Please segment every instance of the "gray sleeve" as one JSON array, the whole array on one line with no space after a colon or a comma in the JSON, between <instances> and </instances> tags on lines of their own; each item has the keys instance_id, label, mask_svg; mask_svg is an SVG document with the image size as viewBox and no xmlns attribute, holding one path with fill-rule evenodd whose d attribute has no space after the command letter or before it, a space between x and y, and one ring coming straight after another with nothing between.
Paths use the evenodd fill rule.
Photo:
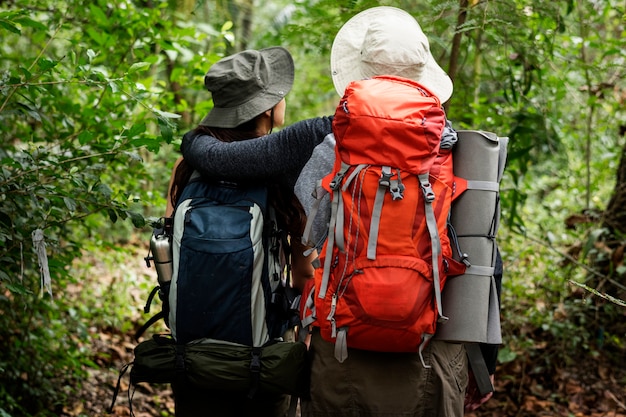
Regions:
<instances>
[{"instance_id":1,"label":"gray sleeve","mask_svg":"<svg viewBox=\"0 0 626 417\"><path fill-rule=\"evenodd\" d=\"M308 218L316 199L314 196L318 181L331 172L334 164L335 156L335 140L334 135L330 134L324 138L324 141L315 148L310 158L302 170L296 182L294 190L297 197L303 206ZM330 200L330 195L326 192L322 197L317 213L314 217L309 241L314 243L316 248L320 249L325 239L328 232L328 225L331 213Z\"/></svg>"},{"instance_id":2,"label":"gray sleeve","mask_svg":"<svg viewBox=\"0 0 626 417\"><path fill-rule=\"evenodd\" d=\"M197 170L205 177L247 181L260 179L276 181L286 185L293 186L302 168L306 163L314 149L332 129L332 117L321 117L301 121L273 134L258 138L234 142L223 142L211 136L189 132L183 138L181 149L183 156L193 168Z\"/></svg>"}]
</instances>

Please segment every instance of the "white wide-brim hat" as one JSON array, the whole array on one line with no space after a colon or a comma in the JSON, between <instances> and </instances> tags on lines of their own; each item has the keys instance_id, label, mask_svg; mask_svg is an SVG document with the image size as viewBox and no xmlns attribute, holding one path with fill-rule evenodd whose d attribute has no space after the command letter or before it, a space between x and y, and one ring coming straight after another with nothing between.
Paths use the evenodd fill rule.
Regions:
<instances>
[{"instance_id":1,"label":"white wide-brim hat","mask_svg":"<svg viewBox=\"0 0 626 417\"><path fill-rule=\"evenodd\" d=\"M381 6L368 9L354 16L341 27L334 40L331 51L331 71L335 90L342 96L347 85L353 81L380 75L390 75L408 78L420 83L438 97L442 104L452 96L453 86L451 79L437 63L431 53L428 40L417 21L408 13L395 7Z\"/></svg>"}]
</instances>

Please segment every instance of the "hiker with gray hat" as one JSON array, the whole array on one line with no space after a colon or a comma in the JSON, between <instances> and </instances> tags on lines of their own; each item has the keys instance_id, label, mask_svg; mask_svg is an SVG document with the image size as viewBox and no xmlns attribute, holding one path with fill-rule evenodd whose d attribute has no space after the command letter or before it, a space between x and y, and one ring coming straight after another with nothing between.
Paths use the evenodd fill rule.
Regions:
<instances>
[{"instance_id":1,"label":"hiker with gray hat","mask_svg":"<svg viewBox=\"0 0 626 417\"><path fill-rule=\"evenodd\" d=\"M424 369L417 354L386 353L350 350L348 358L343 364L334 359L334 346L323 339L313 330L311 345L312 367L311 398L302 402L302 416L383 416L463 416L465 405L469 411L486 401L491 395L478 393L473 387L474 381L469 379L468 363L463 344L432 340L424 351L424 357L432 368ZM400 9L389 7L374 7L356 15L341 28L334 41L331 53L331 68L333 81L338 94L342 96L346 85L351 81L381 75L396 75L412 79L422 84L439 97L441 104L449 99L453 90L452 82L432 56L427 38L413 17ZM320 179L331 171L334 161L334 137L330 135L317 147L297 178L295 191L308 216L315 203L319 205L308 243L320 249L328 230L327 220L330 216L330 205L327 197L317 202L311 194ZM205 175L214 176L222 169L218 164L206 158L215 153L223 155L225 159L239 157L245 150L226 149L205 136L186 135L181 149L186 158ZM264 166L250 165L250 170L238 174L244 176L271 176L280 178L280 169L268 171L264 162L279 159L283 151L291 156L294 148L283 142L280 149L271 149L277 153L258 153L254 155ZM494 377L497 346L484 344L483 351L489 372ZM456 136L455 132L448 122L444 135ZM496 279L502 280L501 261L496 271Z\"/></svg>"},{"instance_id":2,"label":"hiker with gray hat","mask_svg":"<svg viewBox=\"0 0 626 417\"><path fill-rule=\"evenodd\" d=\"M203 157L225 168L225 172L202 179L184 157L177 162L170 183L166 216L174 215L174 269L180 273L174 274L168 299L170 307L169 324L176 341L184 344L213 339L257 349L259 377L250 372L250 390L208 389L195 384L187 377L172 382L176 417L219 416L255 416L286 417L290 406L289 395L265 390L263 369L265 348L294 338L288 302L291 293L284 286L301 287L313 274L313 254L306 257L300 239L304 226L305 214L293 191L296 175L315 147L330 130L330 118L320 118L299 123L278 133L271 133L274 128L284 125L286 103L285 97L293 86L294 66L290 53L280 46L257 50L247 50L224 58L212 65L204 79L206 88L211 92L214 106L192 134L199 138L208 138L227 147L246 139L247 158L242 154L225 156L212 152L209 145ZM271 176L247 178L229 174L226 170L245 171L260 164L253 156L276 149L286 140L299 148L270 163L280 168L284 181L275 181ZM302 364L293 365L297 372L302 368L306 378L306 346L302 345ZM194 267L177 267L176 258L182 266L189 259L199 260ZM191 232L188 246L183 245L188 222ZM240 322L245 330L228 329ZM297 359L288 353L284 363ZM220 225L210 220L218 216ZM283 275L285 270L291 271L291 277ZM202 189L203 195L190 194ZM176 251L189 253L184 258ZM190 293L189 287L200 291ZM195 336L181 340L187 334ZM203 226L202 221L212 224Z\"/></svg>"}]
</instances>

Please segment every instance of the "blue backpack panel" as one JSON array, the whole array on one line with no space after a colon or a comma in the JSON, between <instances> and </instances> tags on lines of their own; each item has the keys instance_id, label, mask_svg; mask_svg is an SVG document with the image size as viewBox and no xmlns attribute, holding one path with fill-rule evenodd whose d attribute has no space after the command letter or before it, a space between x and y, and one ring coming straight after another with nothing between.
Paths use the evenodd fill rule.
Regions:
<instances>
[{"instance_id":1,"label":"blue backpack panel","mask_svg":"<svg viewBox=\"0 0 626 417\"><path fill-rule=\"evenodd\" d=\"M268 190L265 186L243 187L228 183L209 183L193 179L183 191L175 211L173 231L173 274L169 295L169 325L175 340L180 344L203 338L210 338L252 346L261 346L273 339L280 337L288 324L272 313L273 294L283 288L286 282L282 273L284 267L280 261L281 234L268 205Z\"/></svg>"}]
</instances>

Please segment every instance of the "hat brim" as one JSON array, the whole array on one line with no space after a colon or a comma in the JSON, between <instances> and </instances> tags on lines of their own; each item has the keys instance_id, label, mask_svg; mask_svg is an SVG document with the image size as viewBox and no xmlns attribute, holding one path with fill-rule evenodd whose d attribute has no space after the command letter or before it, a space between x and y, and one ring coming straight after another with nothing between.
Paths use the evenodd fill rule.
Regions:
<instances>
[{"instance_id":1,"label":"hat brim","mask_svg":"<svg viewBox=\"0 0 626 417\"><path fill-rule=\"evenodd\" d=\"M350 82L376 75L398 75L396 74L363 74L361 63L361 48L369 26L375 21L391 17L407 25L414 26L416 37L415 42L422 40L428 41L417 21L408 13L398 8L387 6L380 6L368 9L355 15L340 28L333 42L330 59L332 80L338 95L343 96L345 89ZM438 97L441 103L445 102L451 97L453 90L452 81L445 71L439 66L429 50L429 54L419 78L412 79L421 84Z\"/></svg>"},{"instance_id":2,"label":"hat brim","mask_svg":"<svg viewBox=\"0 0 626 417\"><path fill-rule=\"evenodd\" d=\"M270 68L268 84L267 88L253 96L246 102L235 107L213 107L207 116L205 116L199 124L205 126L227 128L233 128L253 119L264 112L272 108L282 100L286 96L293 86L295 69L293 59L289 52L284 48L280 47L272 47L259 50L259 52Z\"/></svg>"}]
</instances>

